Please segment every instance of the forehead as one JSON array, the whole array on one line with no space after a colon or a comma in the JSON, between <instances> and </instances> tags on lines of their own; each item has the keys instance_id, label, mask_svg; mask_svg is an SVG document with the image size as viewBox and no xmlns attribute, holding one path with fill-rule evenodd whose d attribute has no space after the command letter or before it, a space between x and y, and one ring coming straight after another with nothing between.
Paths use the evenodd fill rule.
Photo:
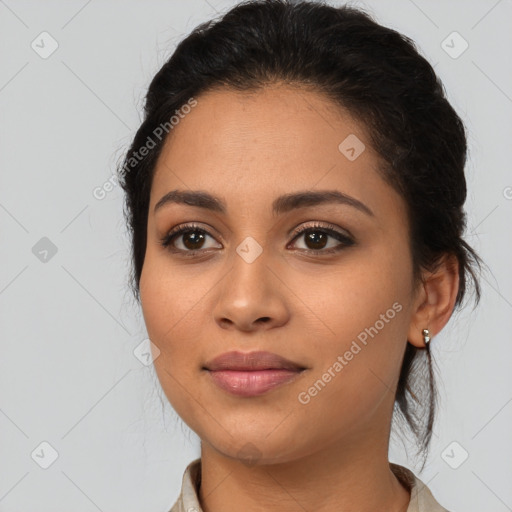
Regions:
<instances>
[{"instance_id":1,"label":"forehead","mask_svg":"<svg viewBox=\"0 0 512 512\"><path fill-rule=\"evenodd\" d=\"M268 197L296 190L336 188L357 197L375 193L384 183L377 171L381 159L370 145L365 127L340 107L320 93L288 85L276 85L255 91L245 92L222 89L210 91L196 98L198 104L174 126L159 157L153 179L151 205L171 189L197 189L208 190L242 206L251 202L265 201ZM357 150L356 158L349 159L346 154L347 144Z\"/></svg>"}]
</instances>

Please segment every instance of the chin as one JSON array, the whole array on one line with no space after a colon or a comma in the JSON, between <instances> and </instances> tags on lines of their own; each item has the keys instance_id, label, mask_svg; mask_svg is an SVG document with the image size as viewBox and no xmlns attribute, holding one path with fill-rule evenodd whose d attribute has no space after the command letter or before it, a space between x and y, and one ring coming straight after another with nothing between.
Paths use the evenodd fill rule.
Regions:
<instances>
[{"instance_id":1,"label":"chin","mask_svg":"<svg viewBox=\"0 0 512 512\"><path fill-rule=\"evenodd\" d=\"M269 435L268 429L257 433L252 428L250 433L230 430L231 436L222 429L210 435L196 432L201 439L204 446L212 449L224 457L239 461L249 467L287 463L307 454L307 450L300 447L292 433L282 432L274 432ZM293 444L289 439L294 439ZM315 451L312 445L311 451Z\"/></svg>"}]
</instances>

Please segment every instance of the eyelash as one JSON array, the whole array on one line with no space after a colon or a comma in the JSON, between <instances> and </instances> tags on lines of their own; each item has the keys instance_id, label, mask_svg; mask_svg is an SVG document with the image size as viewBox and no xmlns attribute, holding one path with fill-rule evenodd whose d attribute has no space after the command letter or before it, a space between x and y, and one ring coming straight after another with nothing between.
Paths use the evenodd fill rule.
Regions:
<instances>
[{"instance_id":1,"label":"eyelash","mask_svg":"<svg viewBox=\"0 0 512 512\"><path fill-rule=\"evenodd\" d=\"M336 253L347 247L351 246L355 243L353 239L337 230L332 224L323 225L315 223L293 231L293 235L292 242L299 238L300 236L310 232L318 232L329 235L342 243L338 246L327 250L322 249L318 250L304 249L300 249L300 251L315 255L330 254ZM214 238L207 230L194 223L187 223L171 230L160 240L161 245L173 253L180 253L188 257L192 257L197 254L208 250L209 249L186 250L172 248L171 245L174 239L187 233L194 232L200 232Z\"/></svg>"}]
</instances>

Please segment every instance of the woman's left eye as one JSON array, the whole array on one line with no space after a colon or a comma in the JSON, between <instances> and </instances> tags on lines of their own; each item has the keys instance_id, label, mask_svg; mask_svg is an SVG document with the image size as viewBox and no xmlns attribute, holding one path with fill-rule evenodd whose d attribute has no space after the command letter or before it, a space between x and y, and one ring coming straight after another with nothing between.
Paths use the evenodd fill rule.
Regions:
<instances>
[{"instance_id":1,"label":"woman's left eye","mask_svg":"<svg viewBox=\"0 0 512 512\"><path fill-rule=\"evenodd\" d=\"M300 228L294 232L292 242L302 237L309 248L301 249L300 250L307 253L320 254L329 254L334 253L354 244L354 240L349 236L337 230L334 226L313 225ZM214 239L206 230L194 224L188 224L172 230L161 239L161 245L173 253L181 253L189 256L205 250L204 246L204 242L208 237ZM332 245L328 248L328 238L337 240L340 243ZM178 247L174 244L176 240L180 240L183 247Z\"/></svg>"},{"instance_id":2,"label":"woman's left eye","mask_svg":"<svg viewBox=\"0 0 512 512\"><path fill-rule=\"evenodd\" d=\"M301 249L308 253L329 254L334 253L354 244L354 240L348 235L341 232L332 225L325 226L319 225L305 226L294 233L294 237L292 241L302 237L306 244L311 244L312 248ZM337 240L339 243L326 249L328 238Z\"/></svg>"}]
</instances>

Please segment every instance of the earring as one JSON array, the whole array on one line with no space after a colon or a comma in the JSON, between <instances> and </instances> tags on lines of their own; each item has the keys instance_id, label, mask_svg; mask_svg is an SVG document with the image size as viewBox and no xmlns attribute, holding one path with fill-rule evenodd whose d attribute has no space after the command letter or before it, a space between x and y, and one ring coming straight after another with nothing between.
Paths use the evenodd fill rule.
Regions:
<instances>
[{"instance_id":1,"label":"earring","mask_svg":"<svg viewBox=\"0 0 512 512\"><path fill-rule=\"evenodd\" d=\"M423 329L422 332L424 338L424 342L426 346L430 341L430 333L428 329Z\"/></svg>"}]
</instances>

